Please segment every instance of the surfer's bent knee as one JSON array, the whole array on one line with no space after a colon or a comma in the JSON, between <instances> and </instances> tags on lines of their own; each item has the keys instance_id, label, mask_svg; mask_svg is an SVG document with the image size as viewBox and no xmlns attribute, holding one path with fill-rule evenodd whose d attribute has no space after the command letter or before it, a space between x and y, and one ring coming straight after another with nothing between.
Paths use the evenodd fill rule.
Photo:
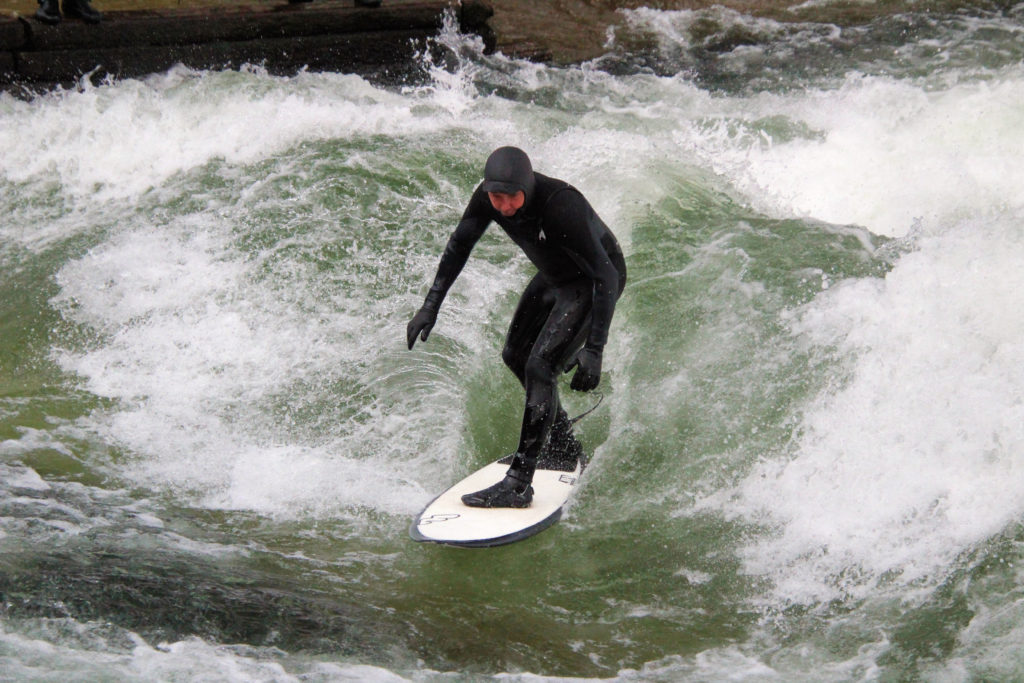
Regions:
<instances>
[{"instance_id":1,"label":"surfer's bent knee","mask_svg":"<svg viewBox=\"0 0 1024 683\"><path fill-rule=\"evenodd\" d=\"M531 355L528 359L525 366L525 375L528 381L532 383L554 383L557 374L553 365L548 359L535 355Z\"/></svg>"}]
</instances>

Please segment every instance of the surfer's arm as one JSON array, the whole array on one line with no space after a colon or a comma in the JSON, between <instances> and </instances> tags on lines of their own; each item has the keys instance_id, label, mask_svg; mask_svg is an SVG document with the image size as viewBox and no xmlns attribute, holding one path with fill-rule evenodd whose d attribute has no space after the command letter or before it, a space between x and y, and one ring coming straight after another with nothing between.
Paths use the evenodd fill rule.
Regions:
<instances>
[{"instance_id":1,"label":"surfer's arm","mask_svg":"<svg viewBox=\"0 0 1024 683\"><path fill-rule=\"evenodd\" d=\"M570 383L570 388L579 391L591 391L599 385L602 370L603 350L608 338L608 332L615 306L619 287L619 274L602 248L595 252L586 251L587 257L578 252L569 251L570 255L591 280L593 284L593 296L591 326L586 343L566 370L566 373L575 367L576 371Z\"/></svg>"},{"instance_id":2,"label":"surfer's arm","mask_svg":"<svg viewBox=\"0 0 1024 683\"><path fill-rule=\"evenodd\" d=\"M592 283L591 325L586 343L565 371L577 369L569 386L574 390L589 391L596 388L600 381L603 352L620 287L620 276L601 240L607 229L582 195L574 189L568 188L549 201L544 218L545 225L559 226L556 232L561 248Z\"/></svg>"},{"instance_id":3,"label":"surfer's arm","mask_svg":"<svg viewBox=\"0 0 1024 683\"><path fill-rule=\"evenodd\" d=\"M426 341L436 320L439 309L448 292L465 265L473 248L491 221L490 217L481 205L480 198L481 191L475 192L460 221L450 237L442 254L434 280L427 294L423 305L409 324L407 330L408 347L411 351L418 335L422 341Z\"/></svg>"},{"instance_id":4,"label":"surfer's arm","mask_svg":"<svg viewBox=\"0 0 1024 683\"><path fill-rule=\"evenodd\" d=\"M556 199L550 202L544 217L545 225L560 226L559 235L561 247L593 285L592 320L591 327L585 347L601 353L606 343L620 288L620 275L600 240L606 229L584 197L575 189L568 189L559 193Z\"/></svg>"},{"instance_id":5,"label":"surfer's arm","mask_svg":"<svg viewBox=\"0 0 1024 683\"><path fill-rule=\"evenodd\" d=\"M481 205L479 192L474 194L460 221L450 237L442 254L436 275L423 305L438 311L448 291L458 277L469 258L471 252L491 221L490 217Z\"/></svg>"}]
</instances>

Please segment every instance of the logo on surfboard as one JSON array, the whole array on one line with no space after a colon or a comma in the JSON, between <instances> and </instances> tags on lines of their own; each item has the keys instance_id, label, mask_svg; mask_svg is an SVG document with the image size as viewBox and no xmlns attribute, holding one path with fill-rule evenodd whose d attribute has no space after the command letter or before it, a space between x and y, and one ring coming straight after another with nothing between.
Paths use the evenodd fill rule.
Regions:
<instances>
[{"instance_id":1,"label":"logo on surfboard","mask_svg":"<svg viewBox=\"0 0 1024 683\"><path fill-rule=\"evenodd\" d=\"M461 514L455 513L436 513L429 516L421 518L418 525L425 525L444 522L459 518Z\"/></svg>"}]
</instances>

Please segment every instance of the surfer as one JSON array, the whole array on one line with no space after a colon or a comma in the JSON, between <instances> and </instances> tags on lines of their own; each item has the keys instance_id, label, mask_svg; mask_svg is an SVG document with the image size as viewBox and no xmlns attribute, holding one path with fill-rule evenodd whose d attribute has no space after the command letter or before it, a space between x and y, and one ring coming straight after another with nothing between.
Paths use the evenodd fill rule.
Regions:
<instances>
[{"instance_id":1,"label":"surfer","mask_svg":"<svg viewBox=\"0 0 1024 683\"><path fill-rule=\"evenodd\" d=\"M410 351L418 337L426 342L447 293L467 261L474 246L491 222L496 222L521 249L538 270L522 294L507 333L502 358L524 387L526 398L519 444L504 479L488 488L461 497L466 505L477 507L528 507L533 497L532 479L540 457L573 461L584 454L572 431L572 423L558 400L557 376L576 368L570 385L573 390L589 391L599 386L602 356L615 306L626 282L626 264L616 238L580 192L566 182L534 172L527 154L514 146L495 149L484 166L484 181L477 187L444 250L433 282L424 303L407 326L407 340Z\"/></svg>"}]
</instances>

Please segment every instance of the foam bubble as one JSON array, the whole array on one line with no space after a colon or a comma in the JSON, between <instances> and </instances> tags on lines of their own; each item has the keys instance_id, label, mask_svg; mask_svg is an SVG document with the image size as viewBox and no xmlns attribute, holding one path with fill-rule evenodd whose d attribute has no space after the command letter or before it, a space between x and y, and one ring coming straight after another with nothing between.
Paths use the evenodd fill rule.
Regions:
<instances>
[{"instance_id":1,"label":"foam bubble","mask_svg":"<svg viewBox=\"0 0 1024 683\"><path fill-rule=\"evenodd\" d=\"M661 145L693 157L722 176L756 208L771 215L809 217L836 224L857 224L877 234L901 237L922 226L933 229L997 207L1015 211L1024 206L1024 196L1017 190L1024 182L1024 173L1016 152L1024 146L1024 72L1019 62L974 77L948 78L949 82L849 72L840 82L786 92L763 91L747 95L710 97L687 93L683 79L661 79L658 84L666 101L645 107L646 115L675 123ZM632 22L641 21L669 44L686 43L685 32L697 13L629 12Z\"/></svg>"},{"instance_id":2,"label":"foam bubble","mask_svg":"<svg viewBox=\"0 0 1024 683\"><path fill-rule=\"evenodd\" d=\"M782 98L780 111L822 134L816 139L804 138L752 146L744 156L748 171L739 173L740 180L768 194L779 209L840 224L859 224L880 235L903 236L920 224L934 227L997 207L1019 210L1024 204L1019 188L1024 181L1024 173L1013 151L1024 146L1024 74L1019 67L1008 70L995 80L960 84L946 90L928 91L919 85L882 78L852 77L838 92L815 92L799 98Z\"/></svg>"},{"instance_id":3,"label":"foam bubble","mask_svg":"<svg viewBox=\"0 0 1024 683\"><path fill-rule=\"evenodd\" d=\"M58 278L63 291L55 300L68 317L102 333L103 342L87 350L64 350L56 356L64 368L81 376L92 393L120 400L119 408L87 419L136 457L123 474L155 488L169 487L202 498L212 507L249 507L272 513L356 505L396 507L403 510L425 493L395 477L362 462L366 455L384 447L384 434L368 440L357 422L338 421L315 447L276 445L289 426L278 423L268 432L266 407L283 391L313 381L313 391L328 391L327 384L315 379L318 373L350 373L350 381L360 381L368 337L354 335L357 328L370 337L381 334L339 312L308 317L253 280L251 266L232 256L231 250L207 233L184 230L188 235L130 231L64 267Z\"/></svg>"},{"instance_id":4,"label":"foam bubble","mask_svg":"<svg viewBox=\"0 0 1024 683\"><path fill-rule=\"evenodd\" d=\"M163 680L200 679L230 682L271 681L278 683L305 681L376 681L392 683L408 680L382 667L339 661L317 661L285 655L276 648L212 644L196 637L174 642L151 644L136 633L98 622L79 622L69 619L37 619L0 623L0 645L4 653L0 660L5 670L19 680L32 680L41 674L49 680L62 675L79 680Z\"/></svg>"},{"instance_id":5,"label":"foam bubble","mask_svg":"<svg viewBox=\"0 0 1024 683\"><path fill-rule=\"evenodd\" d=\"M131 79L78 92L59 92L24 103L8 99L0 131L0 147L6 150L0 161L0 175L13 182L26 182L32 179L57 179L68 196L101 200L137 197L177 174L219 159L231 164L253 163L308 140L342 139L401 131L406 134L422 133L451 125L442 108L450 104L450 89L442 90L433 103L426 91L423 98L411 97L376 87L353 75L305 73L290 79L273 78L260 69L206 73L179 67L139 81ZM23 144L26 134L34 143Z\"/></svg>"},{"instance_id":6,"label":"foam bubble","mask_svg":"<svg viewBox=\"0 0 1024 683\"><path fill-rule=\"evenodd\" d=\"M762 462L738 488L734 512L777 527L777 533L745 549L747 570L774 578L778 595L787 601L818 602L848 595L864 595L885 580L901 585L935 586L955 564L957 556L996 534L1024 514L1024 384L1024 310L1018 304L1024 273L1019 266L1023 247L1016 214L994 225L966 222L918 241L916 250L903 256L885 279L842 282L799 311L793 321L793 331L813 346L834 350L848 365L848 377L838 389L823 394L805 410L793 455Z\"/></svg>"},{"instance_id":7,"label":"foam bubble","mask_svg":"<svg viewBox=\"0 0 1024 683\"><path fill-rule=\"evenodd\" d=\"M1000 603L976 607L976 616L958 636L958 646L948 661L935 663L928 667L928 680L945 681L955 681L976 679L997 680L1021 680L1024 676L1024 604L1013 595L999 593ZM1015 586L1020 584L1021 572L1017 570Z\"/></svg>"},{"instance_id":8,"label":"foam bubble","mask_svg":"<svg viewBox=\"0 0 1024 683\"><path fill-rule=\"evenodd\" d=\"M66 318L89 331L84 341L53 352L62 369L79 376L88 391L114 400L109 410L97 410L79 423L122 452L111 466L117 477L211 508L252 509L272 515L334 515L364 508L408 514L431 497L422 479L439 488L449 468L438 464L458 457L460 398L465 390L455 368L422 369L422 356L404 351L405 313L359 274L387 270L372 249L358 250L346 261L352 272L338 274L325 284L307 264L307 253L277 259L278 276L266 277L266 259L247 257L239 248L231 220L213 212L183 216L160 226L129 224L81 257L65 264L56 277L62 291L52 300ZM465 323L460 340L474 349L487 344L484 322L492 300L502 294L500 267L483 262L470 267L445 310L446 318L431 343ZM333 229L315 233L303 250L337 239ZM430 384L430 392L408 392L405 382ZM322 296L325 287L346 288L348 295Z\"/></svg>"}]
</instances>

